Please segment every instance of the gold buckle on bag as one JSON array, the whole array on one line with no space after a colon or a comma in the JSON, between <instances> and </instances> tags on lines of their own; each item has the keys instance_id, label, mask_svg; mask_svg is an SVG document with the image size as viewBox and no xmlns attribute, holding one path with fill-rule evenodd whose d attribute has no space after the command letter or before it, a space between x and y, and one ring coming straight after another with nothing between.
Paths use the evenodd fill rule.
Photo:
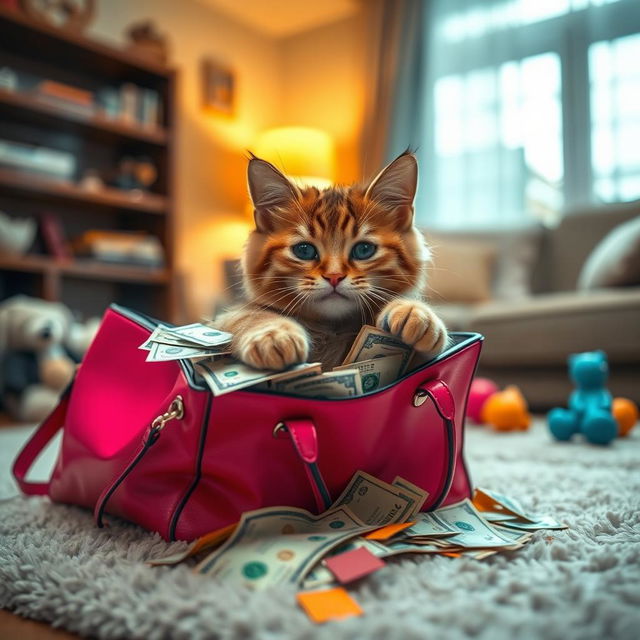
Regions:
<instances>
[{"instance_id":1,"label":"gold buckle on bag","mask_svg":"<svg viewBox=\"0 0 640 640\"><path fill-rule=\"evenodd\" d=\"M413 407L419 407L425 403L429 395L426 391L422 389L418 389L415 393L413 399Z\"/></svg>"},{"instance_id":2,"label":"gold buckle on bag","mask_svg":"<svg viewBox=\"0 0 640 640\"><path fill-rule=\"evenodd\" d=\"M174 419L182 419L184 415L184 405L182 396L177 395L169 407L168 411L155 418L152 423L151 427L156 433L161 431L168 422Z\"/></svg>"},{"instance_id":3,"label":"gold buckle on bag","mask_svg":"<svg viewBox=\"0 0 640 640\"><path fill-rule=\"evenodd\" d=\"M278 422L275 426L273 430L272 435L274 438L279 438L280 434L280 432L287 432L287 430L286 425L282 422Z\"/></svg>"}]
</instances>

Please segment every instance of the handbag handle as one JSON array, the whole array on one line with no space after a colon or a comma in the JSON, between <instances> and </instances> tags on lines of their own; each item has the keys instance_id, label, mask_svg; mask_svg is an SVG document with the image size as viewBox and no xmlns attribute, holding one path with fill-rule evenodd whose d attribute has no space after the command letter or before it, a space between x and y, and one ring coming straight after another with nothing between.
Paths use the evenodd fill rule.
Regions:
<instances>
[{"instance_id":1,"label":"handbag handle","mask_svg":"<svg viewBox=\"0 0 640 640\"><path fill-rule=\"evenodd\" d=\"M39 455L56 434L64 425L72 384L70 384L63 393L56 408L47 416L20 451L13 464L12 473L21 491L27 495L47 495L50 482L29 482L25 479L28 472Z\"/></svg>"},{"instance_id":2,"label":"handbag handle","mask_svg":"<svg viewBox=\"0 0 640 640\"><path fill-rule=\"evenodd\" d=\"M298 455L305 465L305 471L311 486L318 511L322 512L331 506L332 500L326 484L317 464L318 450L318 441L316 428L312 420L308 418L282 420L274 429L273 436L277 437L283 432L289 435ZM423 382L414 393L413 406L420 407L429 397L433 402L438 413L443 420L443 425L447 436L448 458L447 473L442 490L431 508L435 509L441 504L450 490L454 475L455 467L456 438L455 425L455 403L449 387L441 380L437 379Z\"/></svg>"},{"instance_id":3,"label":"handbag handle","mask_svg":"<svg viewBox=\"0 0 640 640\"><path fill-rule=\"evenodd\" d=\"M419 407L426 402L427 398L431 399L438 413L442 419L447 437L448 460L447 471L442 490L430 508L432 510L438 508L450 491L454 476L456 461L457 440L455 426L455 402L452 394L447 384L439 379L434 379L422 383L415 392L413 399L413 407Z\"/></svg>"},{"instance_id":4,"label":"handbag handle","mask_svg":"<svg viewBox=\"0 0 640 640\"><path fill-rule=\"evenodd\" d=\"M332 503L331 497L317 464L318 452L318 441L316 428L312 420L308 418L290 419L279 422L274 429L273 436L277 438L282 433L288 433L298 455L303 462L306 474L312 490L318 512L322 512L330 507Z\"/></svg>"}]
</instances>

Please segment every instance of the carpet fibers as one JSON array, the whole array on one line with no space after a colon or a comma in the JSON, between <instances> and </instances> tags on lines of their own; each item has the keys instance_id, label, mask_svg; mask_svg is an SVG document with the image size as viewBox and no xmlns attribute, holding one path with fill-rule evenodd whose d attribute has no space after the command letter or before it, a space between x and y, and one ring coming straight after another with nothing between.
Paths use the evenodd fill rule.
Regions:
<instances>
[{"instance_id":1,"label":"carpet fibers","mask_svg":"<svg viewBox=\"0 0 640 640\"><path fill-rule=\"evenodd\" d=\"M189 567L149 568L144 560L183 549L184 543L168 544L134 526L117 522L105 530L95 529L89 512L35 498L20 498L6 471L15 452L9 437L0 442L0 607L88 636L107 639L242 639L294 640L399 639L486 640L542 638L549 640L638 639L640 626L640 430L604 449L581 443L553 443L540 422L528 433L498 434L475 426L467 429L466 453L474 483L520 498L526 507L551 514L571 525L567 531L539 531L525 549L480 560L417 556L395 560L351 590L365 612L364 616L315 627L295 604L293 589L279 588L256 593L190 573ZM13 440L25 438L21 431Z\"/></svg>"}]
</instances>

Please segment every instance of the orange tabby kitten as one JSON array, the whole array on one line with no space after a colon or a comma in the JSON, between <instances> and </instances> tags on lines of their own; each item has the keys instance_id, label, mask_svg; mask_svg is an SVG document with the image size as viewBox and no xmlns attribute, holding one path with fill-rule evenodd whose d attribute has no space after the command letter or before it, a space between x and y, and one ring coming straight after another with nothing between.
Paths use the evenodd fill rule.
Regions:
<instances>
[{"instance_id":1,"label":"orange tabby kitten","mask_svg":"<svg viewBox=\"0 0 640 640\"><path fill-rule=\"evenodd\" d=\"M429 256L422 234L413 226L413 205L418 173L416 157L407 152L397 158L367 186L333 187L320 191L315 187L298 188L271 164L256 157L251 158L248 169L249 190L255 209L255 228L248 240L242 262L245 288L249 303L224 312L216 321L216 326L233 333L232 354L253 367L278 370L302 361L321 361L326 369L340 364L362 324L373 324L396 335L420 352L440 353L447 343L447 332L443 323L420 297L424 285L425 263Z\"/></svg>"}]
</instances>

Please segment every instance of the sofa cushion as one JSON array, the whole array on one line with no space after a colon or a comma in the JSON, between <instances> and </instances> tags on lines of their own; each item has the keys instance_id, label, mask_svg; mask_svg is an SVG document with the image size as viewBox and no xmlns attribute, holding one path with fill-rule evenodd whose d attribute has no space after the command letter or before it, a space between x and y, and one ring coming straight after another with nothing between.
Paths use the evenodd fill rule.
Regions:
<instances>
[{"instance_id":1,"label":"sofa cushion","mask_svg":"<svg viewBox=\"0 0 640 640\"><path fill-rule=\"evenodd\" d=\"M617 226L640 215L640 200L632 202L602 205L577 209L567 212L556 228L548 230L545 234L534 276L534 288L535 292L572 291L576 289L578 277L589 255L601 240Z\"/></svg>"},{"instance_id":2,"label":"sofa cushion","mask_svg":"<svg viewBox=\"0 0 640 640\"><path fill-rule=\"evenodd\" d=\"M445 324L449 331L468 331L475 306L468 304L442 303L436 303L431 306Z\"/></svg>"},{"instance_id":3,"label":"sofa cushion","mask_svg":"<svg viewBox=\"0 0 640 640\"><path fill-rule=\"evenodd\" d=\"M578 279L578 289L590 289L640 284L640 216L639 216L616 227L601 240L588 257L582 269Z\"/></svg>"},{"instance_id":4,"label":"sofa cushion","mask_svg":"<svg viewBox=\"0 0 640 640\"><path fill-rule=\"evenodd\" d=\"M504 300L524 298L531 293L532 273L537 261L544 229L538 224L510 229L463 231L436 231L426 230L425 235L432 248L466 242L482 245L493 250L495 254L495 262L492 275L491 288L491 298ZM435 267L439 266L436 256Z\"/></svg>"},{"instance_id":5,"label":"sofa cushion","mask_svg":"<svg viewBox=\"0 0 640 640\"><path fill-rule=\"evenodd\" d=\"M610 362L638 362L640 358L640 287L607 289L590 292L575 292L547 294L533 297L518 303L490 303L476 309L471 320L470 329L484 334L486 339L483 347L482 360L486 365L497 365L520 366L564 363L570 353L599 349L603 349L608 354Z\"/></svg>"},{"instance_id":6,"label":"sofa cushion","mask_svg":"<svg viewBox=\"0 0 640 640\"><path fill-rule=\"evenodd\" d=\"M427 297L431 300L459 303L476 303L491 300L491 286L496 253L494 248L481 243L469 241L452 241L430 246L434 259L427 269Z\"/></svg>"}]
</instances>

